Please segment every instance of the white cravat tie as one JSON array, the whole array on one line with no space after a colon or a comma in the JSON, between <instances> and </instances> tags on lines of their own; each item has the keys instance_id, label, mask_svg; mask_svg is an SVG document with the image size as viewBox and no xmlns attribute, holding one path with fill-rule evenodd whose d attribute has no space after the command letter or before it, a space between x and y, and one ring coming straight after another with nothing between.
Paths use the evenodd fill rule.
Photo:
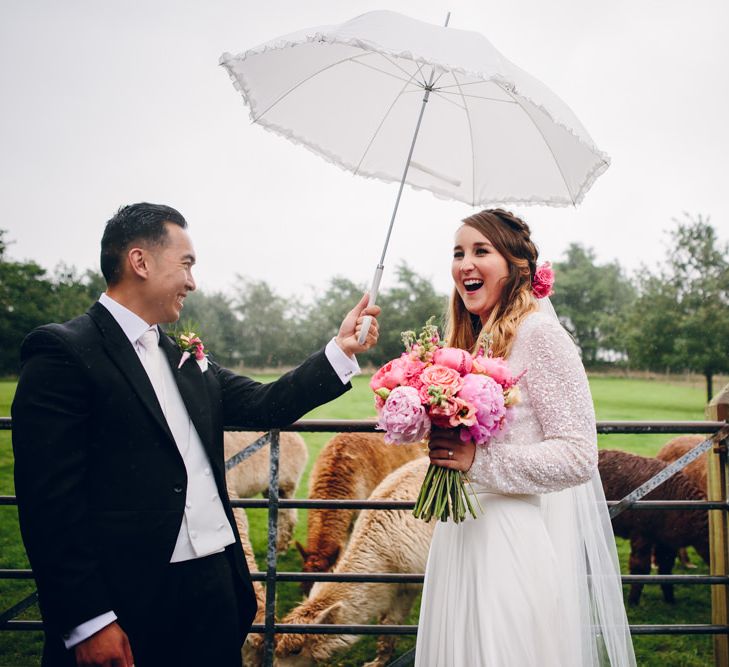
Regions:
<instances>
[{"instance_id":1,"label":"white cravat tie","mask_svg":"<svg viewBox=\"0 0 729 667\"><path fill-rule=\"evenodd\" d=\"M155 328L150 328L142 334L138 340L138 343L142 349L142 361L149 378L152 384L164 414L168 417L167 413L165 383L163 378L161 364L163 360L159 344L159 335Z\"/></svg>"}]
</instances>

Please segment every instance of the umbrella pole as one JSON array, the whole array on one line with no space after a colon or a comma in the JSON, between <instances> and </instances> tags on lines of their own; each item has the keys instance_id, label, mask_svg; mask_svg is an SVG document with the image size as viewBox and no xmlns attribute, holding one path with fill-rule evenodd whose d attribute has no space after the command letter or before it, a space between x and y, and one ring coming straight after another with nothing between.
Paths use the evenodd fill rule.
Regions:
<instances>
[{"instance_id":1,"label":"umbrella pole","mask_svg":"<svg viewBox=\"0 0 729 667\"><path fill-rule=\"evenodd\" d=\"M432 89L435 71L432 71L429 83L425 87L425 92L419 116L401 180L385 241L380 261L375 270L369 292L368 307L375 305L379 290L379 286L384 269L384 261L400 200L411 161L415 145L426 106ZM362 328L358 340L359 344L363 344L365 340L371 324L372 316L365 316L362 324ZM445 22L445 27L448 26L451 14L448 11Z\"/></svg>"},{"instance_id":2,"label":"umbrella pole","mask_svg":"<svg viewBox=\"0 0 729 667\"><path fill-rule=\"evenodd\" d=\"M384 261L400 201L406 178L408 172L417 138L426 106L431 92L434 75L432 73L429 84L425 88L425 92L420 112L403 173L397 195L380 260L375 270L369 293L368 306L375 305L379 290L380 281L384 270ZM358 340L360 344L364 343L371 324L372 316L365 316Z\"/></svg>"}]
</instances>

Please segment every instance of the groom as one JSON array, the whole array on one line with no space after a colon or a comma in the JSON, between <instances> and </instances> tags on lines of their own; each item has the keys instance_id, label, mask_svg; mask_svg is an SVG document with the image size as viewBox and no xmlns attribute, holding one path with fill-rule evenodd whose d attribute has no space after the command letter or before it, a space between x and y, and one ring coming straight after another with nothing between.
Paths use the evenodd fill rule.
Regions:
<instances>
[{"instance_id":1,"label":"groom","mask_svg":"<svg viewBox=\"0 0 729 667\"><path fill-rule=\"evenodd\" d=\"M37 584L45 631L43 666L100 665L115 667L182 665L240 666L240 649L256 611L256 601L226 492L223 453L223 424L241 424L263 429L288 425L316 406L336 398L351 387L347 379L359 370L353 355L376 344L376 320L363 346L356 342L363 315L379 315L379 307L366 307L366 296L345 318L336 337L323 349L274 383L264 385L236 374L207 359L182 358L181 349L156 325L178 320L186 295L195 288L192 270L196 258L183 215L170 207L144 203L123 207L106 225L101 244L101 267L108 289L85 314L64 324L48 324L30 333L21 347L22 370L12 408L16 490L21 530Z\"/></svg>"}]
</instances>

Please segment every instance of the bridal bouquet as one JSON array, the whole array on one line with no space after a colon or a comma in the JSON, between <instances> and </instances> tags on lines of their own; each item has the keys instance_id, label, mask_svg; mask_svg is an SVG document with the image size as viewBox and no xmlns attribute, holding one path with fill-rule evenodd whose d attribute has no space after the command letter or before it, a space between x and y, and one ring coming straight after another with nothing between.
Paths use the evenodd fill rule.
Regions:
<instances>
[{"instance_id":1,"label":"bridal bouquet","mask_svg":"<svg viewBox=\"0 0 729 667\"><path fill-rule=\"evenodd\" d=\"M389 443L414 443L428 438L432 427L458 430L461 441L473 440L478 445L485 445L507 425L511 409L519 400L518 377L513 378L504 359L490 355L488 337L479 341L477 353L473 355L461 349L443 346L436 327L429 320L418 335L411 331L403 332L402 337L406 351L399 357L385 364L372 378L370 385L375 394L375 403L378 414L377 428L385 431L385 441ZM464 520L467 509L475 519L476 515L465 488L465 476L462 472L430 464L416 503L413 515L428 522L434 516L444 521L451 517L456 523Z\"/></svg>"}]
</instances>

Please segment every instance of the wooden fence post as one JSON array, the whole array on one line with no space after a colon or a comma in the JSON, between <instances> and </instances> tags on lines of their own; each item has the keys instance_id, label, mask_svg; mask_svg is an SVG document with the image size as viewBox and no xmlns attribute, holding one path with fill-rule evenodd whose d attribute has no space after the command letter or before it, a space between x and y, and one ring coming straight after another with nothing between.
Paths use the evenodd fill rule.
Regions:
<instances>
[{"instance_id":1,"label":"wooden fence post","mask_svg":"<svg viewBox=\"0 0 729 667\"><path fill-rule=\"evenodd\" d=\"M729 518L727 510L710 510L709 515L710 565L710 574L725 576L729 575ZM727 502L728 461L726 445L715 444L708 457L708 499ZM713 585L711 589L712 595L712 625L729 625L729 588L725 585ZM729 421L729 384L708 403L705 411L707 419L714 421ZM714 660L716 667L724 667L729 664L729 634L714 635Z\"/></svg>"}]
</instances>

